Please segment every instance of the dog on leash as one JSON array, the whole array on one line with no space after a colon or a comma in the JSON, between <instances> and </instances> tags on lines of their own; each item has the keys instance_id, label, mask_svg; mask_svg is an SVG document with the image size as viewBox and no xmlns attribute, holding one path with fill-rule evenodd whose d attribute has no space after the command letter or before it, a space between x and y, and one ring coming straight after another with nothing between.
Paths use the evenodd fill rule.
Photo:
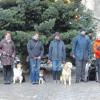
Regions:
<instances>
[{"instance_id":1,"label":"dog on leash","mask_svg":"<svg viewBox=\"0 0 100 100\"><path fill-rule=\"evenodd\" d=\"M67 83L67 81L70 86L71 84L71 78L72 80L71 75L72 63L70 62L66 62L66 63L63 68L62 71L61 75L60 80L65 86Z\"/></svg>"},{"instance_id":2,"label":"dog on leash","mask_svg":"<svg viewBox=\"0 0 100 100\"><path fill-rule=\"evenodd\" d=\"M89 77L89 69L91 66L91 62L87 62L85 68L85 80L87 81Z\"/></svg>"},{"instance_id":3,"label":"dog on leash","mask_svg":"<svg viewBox=\"0 0 100 100\"><path fill-rule=\"evenodd\" d=\"M44 84L45 80L44 75L44 69L40 69L39 74L39 84Z\"/></svg>"},{"instance_id":4,"label":"dog on leash","mask_svg":"<svg viewBox=\"0 0 100 100\"><path fill-rule=\"evenodd\" d=\"M16 67L13 68L13 76L14 74L13 79L13 83L16 83L16 81L19 81L20 85L21 84L23 80L22 70L22 66L19 62L16 66Z\"/></svg>"}]
</instances>

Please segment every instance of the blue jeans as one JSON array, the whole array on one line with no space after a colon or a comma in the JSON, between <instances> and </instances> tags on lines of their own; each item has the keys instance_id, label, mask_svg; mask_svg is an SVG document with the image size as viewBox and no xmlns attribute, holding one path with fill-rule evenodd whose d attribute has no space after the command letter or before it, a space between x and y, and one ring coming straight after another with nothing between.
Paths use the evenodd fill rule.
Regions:
<instances>
[{"instance_id":1,"label":"blue jeans","mask_svg":"<svg viewBox=\"0 0 100 100\"><path fill-rule=\"evenodd\" d=\"M30 59L30 78L32 83L38 83L39 79L39 75L40 65L40 60L35 60L31 58Z\"/></svg>"},{"instance_id":2,"label":"blue jeans","mask_svg":"<svg viewBox=\"0 0 100 100\"><path fill-rule=\"evenodd\" d=\"M53 76L53 80L60 80L61 68L61 61L59 60L53 60L52 63L52 70L53 74L52 72Z\"/></svg>"},{"instance_id":3,"label":"blue jeans","mask_svg":"<svg viewBox=\"0 0 100 100\"><path fill-rule=\"evenodd\" d=\"M52 70L55 71L61 71L61 61L59 60L53 60L52 63Z\"/></svg>"}]
</instances>

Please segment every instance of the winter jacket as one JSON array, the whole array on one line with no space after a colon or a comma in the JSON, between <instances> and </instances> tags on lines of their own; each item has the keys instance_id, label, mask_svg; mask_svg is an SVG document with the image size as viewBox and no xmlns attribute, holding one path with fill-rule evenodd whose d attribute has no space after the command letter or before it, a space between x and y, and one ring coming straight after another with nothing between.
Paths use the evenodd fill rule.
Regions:
<instances>
[{"instance_id":1,"label":"winter jacket","mask_svg":"<svg viewBox=\"0 0 100 100\"><path fill-rule=\"evenodd\" d=\"M78 35L73 39L72 46L72 53L75 57L76 60L88 60L91 56L91 48L92 50L91 45L91 41L88 36L84 36L80 34Z\"/></svg>"},{"instance_id":2,"label":"winter jacket","mask_svg":"<svg viewBox=\"0 0 100 100\"><path fill-rule=\"evenodd\" d=\"M12 65L13 63L16 52L15 50L15 46L13 42L14 41L12 41L8 43L5 38L4 40L3 38L3 41L2 39L0 43L0 47L1 61L2 65ZM5 52L5 54L2 53Z\"/></svg>"},{"instance_id":3,"label":"winter jacket","mask_svg":"<svg viewBox=\"0 0 100 100\"><path fill-rule=\"evenodd\" d=\"M42 43L40 42L42 41L37 40L37 41L33 39L29 40L29 41L27 45L27 50L30 58L31 58L40 57L38 56L42 57L44 52L44 48Z\"/></svg>"},{"instance_id":4,"label":"winter jacket","mask_svg":"<svg viewBox=\"0 0 100 100\"><path fill-rule=\"evenodd\" d=\"M94 44L93 45L93 51L96 57L96 58L100 58L100 40L95 40Z\"/></svg>"},{"instance_id":5,"label":"winter jacket","mask_svg":"<svg viewBox=\"0 0 100 100\"><path fill-rule=\"evenodd\" d=\"M66 52L64 42L61 40L54 40L52 41L51 42L49 48L49 59L52 60L61 60L62 61L66 59Z\"/></svg>"}]
</instances>

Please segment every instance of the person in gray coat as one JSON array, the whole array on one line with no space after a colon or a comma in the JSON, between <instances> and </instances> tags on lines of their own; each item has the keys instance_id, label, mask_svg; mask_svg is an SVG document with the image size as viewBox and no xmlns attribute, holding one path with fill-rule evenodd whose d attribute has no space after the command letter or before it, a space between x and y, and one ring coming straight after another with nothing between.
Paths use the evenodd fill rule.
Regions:
<instances>
[{"instance_id":1,"label":"person in gray coat","mask_svg":"<svg viewBox=\"0 0 100 100\"><path fill-rule=\"evenodd\" d=\"M60 37L60 33L58 32L57 31L54 35L54 40L50 42L49 51L49 59L52 63L52 68L53 76L53 80L57 80L56 81L60 79L61 69L62 71L61 67L61 63L64 62L65 62L66 56L65 44L64 43L61 39Z\"/></svg>"},{"instance_id":2,"label":"person in gray coat","mask_svg":"<svg viewBox=\"0 0 100 100\"><path fill-rule=\"evenodd\" d=\"M33 36L32 39L28 41L27 48L29 56L30 68L30 77L32 84L38 84L39 78L39 73L40 67L41 57L42 57L44 52L44 48L42 43L39 39L39 33L36 32Z\"/></svg>"}]
</instances>

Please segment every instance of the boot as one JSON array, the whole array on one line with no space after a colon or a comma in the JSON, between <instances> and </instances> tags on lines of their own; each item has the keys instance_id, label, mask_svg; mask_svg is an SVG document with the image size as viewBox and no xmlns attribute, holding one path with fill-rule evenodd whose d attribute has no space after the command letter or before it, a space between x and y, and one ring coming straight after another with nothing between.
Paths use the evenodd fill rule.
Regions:
<instances>
[{"instance_id":1,"label":"boot","mask_svg":"<svg viewBox=\"0 0 100 100\"><path fill-rule=\"evenodd\" d=\"M56 80L57 72L55 71L52 72L53 76L53 80Z\"/></svg>"},{"instance_id":2,"label":"boot","mask_svg":"<svg viewBox=\"0 0 100 100\"><path fill-rule=\"evenodd\" d=\"M60 81L61 71L57 71L57 81Z\"/></svg>"}]
</instances>

